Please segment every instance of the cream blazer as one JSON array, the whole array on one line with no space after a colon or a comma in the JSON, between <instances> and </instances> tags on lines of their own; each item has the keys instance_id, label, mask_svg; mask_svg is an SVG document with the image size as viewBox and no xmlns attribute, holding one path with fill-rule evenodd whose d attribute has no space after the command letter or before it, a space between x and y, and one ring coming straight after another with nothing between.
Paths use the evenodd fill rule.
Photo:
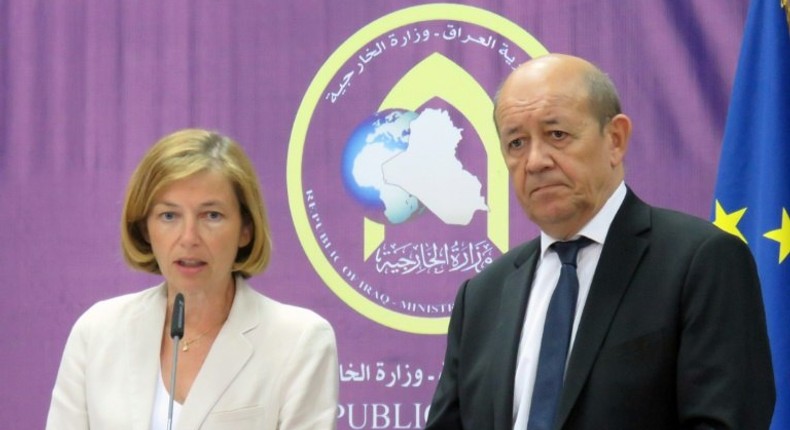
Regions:
<instances>
[{"instance_id":1,"label":"cream blazer","mask_svg":"<svg viewBox=\"0 0 790 430\"><path fill-rule=\"evenodd\" d=\"M310 310L279 303L256 292L242 278L237 278L235 298L227 320L221 329L182 407L176 430L210 429L335 430L339 380L335 335L328 322ZM75 324L67 341L53 392L46 428L53 430L88 429L100 430L149 429L160 363L160 346L167 304L165 288L163 284L143 291L99 302L83 314Z\"/></svg>"}]
</instances>

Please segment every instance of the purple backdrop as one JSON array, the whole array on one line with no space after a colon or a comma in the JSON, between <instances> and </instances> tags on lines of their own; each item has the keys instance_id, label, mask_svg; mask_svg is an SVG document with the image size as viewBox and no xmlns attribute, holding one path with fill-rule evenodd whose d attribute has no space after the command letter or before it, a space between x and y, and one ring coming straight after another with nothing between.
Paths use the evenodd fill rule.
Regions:
<instances>
[{"instance_id":1,"label":"purple backdrop","mask_svg":"<svg viewBox=\"0 0 790 430\"><path fill-rule=\"evenodd\" d=\"M42 429L62 349L72 323L92 302L159 283L159 278L133 272L124 265L119 248L119 219L126 180L147 147L164 134L187 125L215 129L234 137L245 147L259 171L270 216L275 250L269 271L251 280L257 289L277 299L311 308L328 319L337 331L342 377L339 428L421 428L442 362L445 337L393 329L362 315L338 296L318 272L299 235L294 204L305 206L302 193L314 184L339 247L349 255L361 248L360 228L343 233L342 214L355 203L341 187L338 163L346 137L368 115L372 115L399 76L431 52L440 52L462 67L490 96L507 71L493 54L434 39L420 47L376 59L333 105L327 96L375 43L393 34L399 42L411 31L428 27L434 36L454 25L471 33L497 36L501 45L507 39L518 63L526 58L512 37L485 26L445 19L401 23L346 54L313 107L300 164L292 160L294 122L322 67L353 35L381 17L424 2L351 0L345 1L141 1L137 2L0 0L0 266L4 299L0 303L0 405L0 422L4 428ZM635 127L627 163L627 181L646 201L707 217L710 209L724 121L748 1L552 1L462 1L509 20L534 37L547 51L570 53L590 59L612 75ZM411 283L430 284L423 292L398 290L398 285L381 287L418 300L421 293L437 302L452 301L457 284L471 272L409 278ZM509 238L511 246L535 234L535 228L524 221L511 196ZM458 155L479 178L486 175L485 153L462 144ZM425 105L445 109L472 142L475 128L450 104L436 99ZM415 242L415 233L441 224L423 217L404 230L388 227L388 232ZM468 229L485 230L485 215L477 214ZM289 188L289 181L302 176L304 188ZM447 242L461 230L440 230Z\"/></svg>"}]
</instances>

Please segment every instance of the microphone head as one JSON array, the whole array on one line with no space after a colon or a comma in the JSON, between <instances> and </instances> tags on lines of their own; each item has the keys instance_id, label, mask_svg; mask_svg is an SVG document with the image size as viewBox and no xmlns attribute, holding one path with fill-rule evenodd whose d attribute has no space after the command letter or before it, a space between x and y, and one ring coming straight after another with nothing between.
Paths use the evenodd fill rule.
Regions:
<instances>
[{"instance_id":1,"label":"microphone head","mask_svg":"<svg viewBox=\"0 0 790 430\"><path fill-rule=\"evenodd\" d=\"M173 309L171 327L171 338L175 338L178 337L179 339L183 338L184 333L184 329L185 309L184 297L182 293L178 293L175 298Z\"/></svg>"}]
</instances>

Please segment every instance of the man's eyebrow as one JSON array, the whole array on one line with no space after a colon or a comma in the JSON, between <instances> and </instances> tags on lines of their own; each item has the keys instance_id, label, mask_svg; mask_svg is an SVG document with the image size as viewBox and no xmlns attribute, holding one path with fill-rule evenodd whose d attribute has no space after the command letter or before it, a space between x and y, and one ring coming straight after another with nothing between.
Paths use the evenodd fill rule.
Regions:
<instances>
[{"instance_id":1,"label":"man's eyebrow","mask_svg":"<svg viewBox=\"0 0 790 430\"><path fill-rule=\"evenodd\" d=\"M512 126L502 131L502 136L509 136L516 133L520 130L521 127L519 126Z\"/></svg>"},{"instance_id":2,"label":"man's eyebrow","mask_svg":"<svg viewBox=\"0 0 790 430\"><path fill-rule=\"evenodd\" d=\"M560 123L560 119L557 117L551 117L541 120L541 122L542 124L547 125L556 125Z\"/></svg>"}]
</instances>

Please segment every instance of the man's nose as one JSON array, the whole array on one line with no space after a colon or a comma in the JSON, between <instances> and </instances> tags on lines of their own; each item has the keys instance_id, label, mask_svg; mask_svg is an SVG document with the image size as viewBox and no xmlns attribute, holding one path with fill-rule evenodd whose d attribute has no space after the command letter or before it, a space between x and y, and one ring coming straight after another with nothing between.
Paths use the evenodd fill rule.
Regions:
<instances>
[{"instance_id":1,"label":"man's nose","mask_svg":"<svg viewBox=\"0 0 790 430\"><path fill-rule=\"evenodd\" d=\"M536 139L532 144L527 155L527 160L525 168L529 172L540 172L552 166L553 162L550 151L550 146L543 142Z\"/></svg>"}]
</instances>

